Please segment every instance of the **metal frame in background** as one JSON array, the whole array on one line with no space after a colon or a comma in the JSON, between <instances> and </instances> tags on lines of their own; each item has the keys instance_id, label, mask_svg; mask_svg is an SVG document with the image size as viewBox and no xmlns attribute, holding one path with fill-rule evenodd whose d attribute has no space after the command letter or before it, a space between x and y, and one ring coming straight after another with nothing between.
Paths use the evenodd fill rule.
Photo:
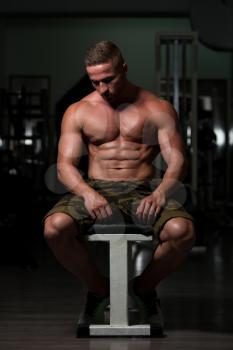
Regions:
<instances>
[{"instance_id":1,"label":"metal frame in background","mask_svg":"<svg viewBox=\"0 0 233 350\"><path fill-rule=\"evenodd\" d=\"M197 85L198 49L198 39L197 32L189 31L191 32L156 32L155 43L156 93L160 96L172 102L173 105L181 119L181 126L186 129L185 131L187 134L187 124L185 127L185 118L189 112L189 120L190 142L191 164L191 186L194 202L196 201L198 189L198 167L197 124L197 107L198 93ZM180 100L182 100L183 114L182 116ZM191 59L190 64L187 55L191 52L189 59ZM164 60L162 58L165 49ZM188 111L188 100L190 105ZM190 82L188 85L188 78Z\"/></svg>"}]
</instances>

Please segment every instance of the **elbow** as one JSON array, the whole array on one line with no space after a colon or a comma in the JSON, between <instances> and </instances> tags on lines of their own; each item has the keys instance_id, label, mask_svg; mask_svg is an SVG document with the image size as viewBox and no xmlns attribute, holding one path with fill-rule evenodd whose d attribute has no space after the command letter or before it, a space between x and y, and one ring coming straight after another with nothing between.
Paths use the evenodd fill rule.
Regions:
<instances>
[{"instance_id":1,"label":"elbow","mask_svg":"<svg viewBox=\"0 0 233 350\"><path fill-rule=\"evenodd\" d=\"M62 182L63 176L63 168L62 170L63 167L61 165L57 164L57 176L58 180Z\"/></svg>"}]
</instances>

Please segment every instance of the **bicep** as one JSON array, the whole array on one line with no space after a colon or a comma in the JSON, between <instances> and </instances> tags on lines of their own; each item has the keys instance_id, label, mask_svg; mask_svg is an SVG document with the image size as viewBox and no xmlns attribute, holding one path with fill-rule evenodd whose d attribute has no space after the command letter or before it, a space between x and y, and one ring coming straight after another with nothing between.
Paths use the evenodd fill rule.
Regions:
<instances>
[{"instance_id":1,"label":"bicep","mask_svg":"<svg viewBox=\"0 0 233 350\"><path fill-rule=\"evenodd\" d=\"M169 164L172 162L176 162L180 163L185 161L185 157L184 144L182 136L180 132L178 122L174 117L170 117L161 127L158 131L158 139L162 155L166 163Z\"/></svg>"},{"instance_id":2,"label":"bicep","mask_svg":"<svg viewBox=\"0 0 233 350\"><path fill-rule=\"evenodd\" d=\"M58 150L58 162L66 162L71 163L76 165L81 157L83 153L83 150L84 146L82 140L81 133L77 132L70 132L68 133L62 134L59 141Z\"/></svg>"},{"instance_id":3,"label":"bicep","mask_svg":"<svg viewBox=\"0 0 233 350\"><path fill-rule=\"evenodd\" d=\"M76 165L83 154L84 146L81 128L75 117L71 115L65 115L62 122L61 131L61 135L59 140L58 149L58 162L64 162Z\"/></svg>"}]
</instances>

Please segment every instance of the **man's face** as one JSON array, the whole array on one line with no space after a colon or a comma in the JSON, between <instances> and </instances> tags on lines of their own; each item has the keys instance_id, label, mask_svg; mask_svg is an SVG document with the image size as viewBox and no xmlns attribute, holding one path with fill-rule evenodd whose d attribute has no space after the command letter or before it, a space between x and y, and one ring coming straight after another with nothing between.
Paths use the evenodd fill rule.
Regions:
<instances>
[{"instance_id":1,"label":"man's face","mask_svg":"<svg viewBox=\"0 0 233 350\"><path fill-rule=\"evenodd\" d=\"M126 81L126 75L127 67L125 63L121 65L115 66L111 60L108 62L96 65L86 67L87 73L91 81L93 86L96 90L106 101L110 103L116 101L121 91L123 86Z\"/></svg>"}]
</instances>

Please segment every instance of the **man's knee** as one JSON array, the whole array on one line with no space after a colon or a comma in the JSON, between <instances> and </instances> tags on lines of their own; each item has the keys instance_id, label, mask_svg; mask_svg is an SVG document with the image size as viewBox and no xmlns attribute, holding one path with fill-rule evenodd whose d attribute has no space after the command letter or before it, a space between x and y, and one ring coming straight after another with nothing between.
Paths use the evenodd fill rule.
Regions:
<instances>
[{"instance_id":1,"label":"man's knee","mask_svg":"<svg viewBox=\"0 0 233 350\"><path fill-rule=\"evenodd\" d=\"M72 219L66 216L68 215L61 213L56 213L47 217L45 221L44 228L44 236L47 241L54 241L58 240L64 236L65 236L66 230L67 231L69 231L69 227L72 223ZM66 235L68 235L68 232L67 233Z\"/></svg>"},{"instance_id":2,"label":"man's knee","mask_svg":"<svg viewBox=\"0 0 233 350\"><path fill-rule=\"evenodd\" d=\"M166 231L166 235L171 239L178 242L183 245L188 246L186 247L191 248L194 246L196 238L195 229L192 221L188 219L177 217L179 218L174 218L170 220L167 222L165 227Z\"/></svg>"}]
</instances>

